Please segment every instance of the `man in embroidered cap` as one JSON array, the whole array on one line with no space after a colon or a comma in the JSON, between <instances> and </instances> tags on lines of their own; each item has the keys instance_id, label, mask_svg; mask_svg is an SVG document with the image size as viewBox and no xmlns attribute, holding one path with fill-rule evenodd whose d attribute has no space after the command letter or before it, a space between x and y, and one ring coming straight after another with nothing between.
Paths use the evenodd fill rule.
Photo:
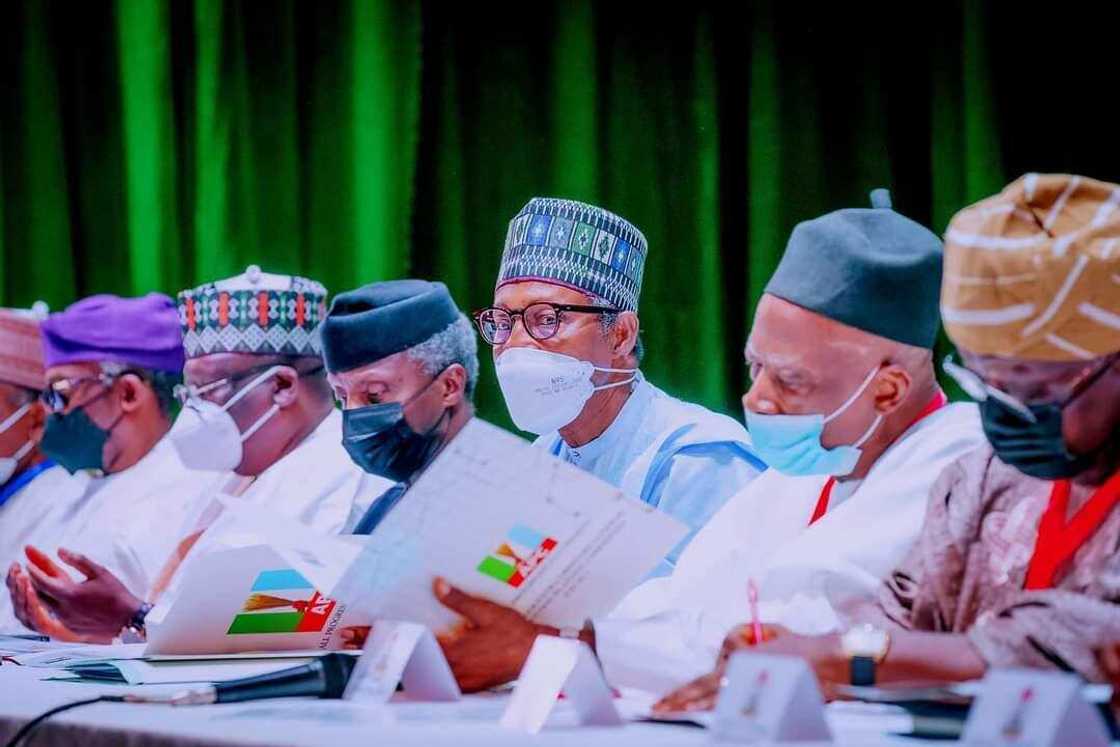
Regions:
<instances>
[{"instance_id":1,"label":"man in embroidered cap","mask_svg":"<svg viewBox=\"0 0 1120 747\"><path fill-rule=\"evenodd\" d=\"M686 523L695 533L730 496L765 469L742 426L733 419L671 397L645 380L639 368L644 354L637 311L647 251L646 238L630 222L599 207L568 200L534 198L511 221L498 274L493 306L475 314L482 338L492 346L497 376L511 417L519 428L539 435L537 445ZM665 575L691 538L691 533L669 556L655 575Z\"/></svg>"},{"instance_id":2,"label":"man in embroidered cap","mask_svg":"<svg viewBox=\"0 0 1120 747\"><path fill-rule=\"evenodd\" d=\"M459 310L444 284L415 279L375 282L335 297L323 326L323 349L331 386L343 407L342 444L351 458L363 471L396 483L361 514L356 515L351 523L354 534L369 534L401 499L408 487L474 415L472 399L478 376L477 344L469 320Z\"/></svg>"},{"instance_id":3,"label":"man in embroidered cap","mask_svg":"<svg viewBox=\"0 0 1120 747\"><path fill-rule=\"evenodd\" d=\"M180 382L184 357L176 309L170 298L156 293L134 299L103 295L86 298L41 323L46 381L42 401L48 413L40 447L46 455L87 482L82 498L70 505L56 507L46 519L52 531L39 534L39 546L26 548L29 561L51 572L59 572L43 551L61 548L62 559L87 573L84 555L98 558L131 589L146 589L166 554L166 527L180 519L198 487L196 477L183 467L166 437L170 429L174 386ZM68 634L53 617L31 620L29 605L34 596L26 571L13 562L7 578L17 616L25 624L65 638Z\"/></svg>"},{"instance_id":4,"label":"man in embroidered cap","mask_svg":"<svg viewBox=\"0 0 1120 747\"><path fill-rule=\"evenodd\" d=\"M1120 187L1079 177L1029 175L953 218L946 236L942 314L949 335L958 346L965 366L949 362L945 368L978 400L987 443L950 465L936 481L918 542L879 591L878 603L856 616L869 622L851 636L798 637L781 632L759 652L805 656L825 683L979 679L989 667L1038 667L1073 671L1093 682L1108 676L1096 654L1120 637L1120 402ZM718 672L673 696L665 705L670 709L710 705L718 688ZM741 645L738 633L728 640L728 649Z\"/></svg>"},{"instance_id":5,"label":"man in embroidered cap","mask_svg":"<svg viewBox=\"0 0 1120 747\"><path fill-rule=\"evenodd\" d=\"M84 481L72 476L45 456L39 448L46 414L38 398L45 382L39 325L46 312L45 303L32 310L0 308L0 558L16 558L20 549L33 540L51 510L64 505L71 505L83 494ZM0 593L0 631L14 624L9 595Z\"/></svg>"},{"instance_id":6,"label":"man in embroidered cap","mask_svg":"<svg viewBox=\"0 0 1120 747\"><path fill-rule=\"evenodd\" d=\"M196 416L191 423L176 428L170 438L183 463L191 469L222 476L195 503L162 570L150 588L133 593L105 570L77 584L30 569L34 586L58 618L72 630L82 635L112 637L129 624L135 633L145 634L144 620L156 601L169 607L177 593L181 565L226 545L224 524L214 523L222 508L214 494L237 497L304 524L314 532L329 534L340 532L353 512L362 510L391 484L355 468L340 447L341 415L335 410L322 359L319 327L325 314L326 291L320 283L300 277L264 273L253 265L243 274L179 293L179 309L186 355L185 385L176 392L185 408Z\"/></svg>"},{"instance_id":7,"label":"man in embroidered cap","mask_svg":"<svg viewBox=\"0 0 1120 747\"><path fill-rule=\"evenodd\" d=\"M932 368L932 347L936 336L941 247L934 234L890 209L889 195L877 190L874 208L841 210L798 225L759 305L746 350L754 382L743 399L754 448L772 467L729 500L686 548L671 576L648 581L633 592L609 618L595 620L580 634L595 650L611 684L662 693L709 669L725 635L746 614L748 586L756 586L761 618L811 632L838 628L842 606L870 597L917 536L928 491L941 467L982 440L974 406L946 406ZM464 673L477 677L478 666L465 662Z\"/></svg>"}]
</instances>

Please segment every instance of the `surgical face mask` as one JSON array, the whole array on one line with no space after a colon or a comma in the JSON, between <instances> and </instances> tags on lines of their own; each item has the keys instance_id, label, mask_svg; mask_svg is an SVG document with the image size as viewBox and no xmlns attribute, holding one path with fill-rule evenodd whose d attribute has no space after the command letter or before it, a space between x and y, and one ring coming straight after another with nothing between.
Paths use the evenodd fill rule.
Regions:
<instances>
[{"instance_id":1,"label":"surgical face mask","mask_svg":"<svg viewBox=\"0 0 1120 747\"><path fill-rule=\"evenodd\" d=\"M774 415L755 413L746 409L746 423L756 452L771 467L789 476L821 475L846 476L854 470L862 454L861 448L880 426L883 417L880 413L862 436L854 444L825 449L821 441L824 428L828 423L842 415L864 392L880 370L877 366L871 371L857 390L841 406L828 416L819 414L805 415Z\"/></svg>"},{"instance_id":2,"label":"surgical face mask","mask_svg":"<svg viewBox=\"0 0 1120 747\"><path fill-rule=\"evenodd\" d=\"M364 471L400 483L410 482L438 449L442 439L438 430L448 412L446 408L435 424L423 434L414 431L404 416L404 408L428 390L437 377L405 403L394 402L382 403L343 411L343 445L353 462Z\"/></svg>"},{"instance_id":3,"label":"surgical face mask","mask_svg":"<svg viewBox=\"0 0 1120 747\"><path fill-rule=\"evenodd\" d=\"M103 454L105 446L113 430L123 417L123 411L108 428L103 428L94 423L86 413L85 408L112 390L107 388L102 394L98 395L81 407L67 413L53 413L47 416L43 438L40 443L40 450L72 474L82 470L104 470Z\"/></svg>"},{"instance_id":4,"label":"surgical face mask","mask_svg":"<svg viewBox=\"0 0 1120 747\"><path fill-rule=\"evenodd\" d=\"M254 378L221 406L199 397L191 397L185 406L195 411L198 417L198 423L173 433L171 439L183 464L189 469L221 472L234 470L241 464L244 455L243 445L267 423L281 408L275 403L244 432L240 431L229 410L246 396L256 387L273 377L283 367L273 366Z\"/></svg>"},{"instance_id":5,"label":"surgical face mask","mask_svg":"<svg viewBox=\"0 0 1120 747\"><path fill-rule=\"evenodd\" d=\"M34 442L29 440L11 456L0 457L0 485L6 484L14 474L20 462L34 447ZM30 411L31 403L27 403L17 410L0 424L0 434L5 433L18 422Z\"/></svg>"},{"instance_id":6,"label":"surgical face mask","mask_svg":"<svg viewBox=\"0 0 1120 747\"><path fill-rule=\"evenodd\" d=\"M587 402L596 392L629 384L635 380L638 369L618 369L598 367L591 363L568 356L534 348L516 347L503 352L495 363L496 374L510 415L519 429L538 435L548 433L570 424L579 416ZM625 380L597 386L592 383L592 377L596 373L627 373L631 376Z\"/></svg>"}]
</instances>

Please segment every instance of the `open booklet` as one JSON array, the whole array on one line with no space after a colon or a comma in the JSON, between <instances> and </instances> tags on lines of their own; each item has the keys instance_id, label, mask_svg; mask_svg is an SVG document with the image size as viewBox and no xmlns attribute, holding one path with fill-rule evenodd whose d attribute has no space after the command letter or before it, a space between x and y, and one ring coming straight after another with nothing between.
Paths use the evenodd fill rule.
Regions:
<instances>
[{"instance_id":1,"label":"open booklet","mask_svg":"<svg viewBox=\"0 0 1120 747\"><path fill-rule=\"evenodd\" d=\"M438 631L457 621L458 615L439 604L431 590L433 578L440 575L462 590L514 608L537 622L562 627L579 627L589 618L608 614L688 532L683 524L601 480L478 418L469 422L373 532L331 593L371 618L410 620Z\"/></svg>"},{"instance_id":2,"label":"open booklet","mask_svg":"<svg viewBox=\"0 0 1120 747\"><path fill-rule=\"evenodd\" d=\"M437 574L466 592L512 606L538 622L562 627L582 625L587 618L607 614L688 532L683 524L517 437L476 418L460 432L368 538L319 536L300 525L227 498L224 519L231 536L248 536L258 543L209 552L181 570L185 574L175 600L150 618L146 654L206 654L264 650L339 649L342 628L370 623L379 618L419 622L437 631L455 622L458 616L438 603L430 588Z\"/></svg>"}]
</instances>

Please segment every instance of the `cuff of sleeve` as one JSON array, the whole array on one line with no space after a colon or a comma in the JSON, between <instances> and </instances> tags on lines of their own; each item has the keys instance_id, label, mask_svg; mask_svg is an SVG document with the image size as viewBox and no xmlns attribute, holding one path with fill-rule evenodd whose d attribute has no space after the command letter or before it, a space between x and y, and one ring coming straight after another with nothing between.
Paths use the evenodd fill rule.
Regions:
<instances>
[{"instance_id":1,"label":"cuff of sleeve","mask_svg":"<svg viewBox=\"0 0 1120 747\"><path fill-rule=\"evenodd\" d=\"M979 655L989 667L994 668L1021 665L1022 663L1013 644L1009 641L1006 635L1001 635L998 626L991 624L991 618L982 618L973 625L965 634L967 639Z\"/></svg>"}]
</instances>

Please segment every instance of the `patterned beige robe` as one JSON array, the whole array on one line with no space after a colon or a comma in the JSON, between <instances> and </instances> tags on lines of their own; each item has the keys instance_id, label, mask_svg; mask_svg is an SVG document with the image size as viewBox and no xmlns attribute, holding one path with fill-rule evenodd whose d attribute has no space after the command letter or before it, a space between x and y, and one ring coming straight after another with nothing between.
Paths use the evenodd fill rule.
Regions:
<instances>
[{"instance_id":1,"label":"patterned beige robe","mask_svg":"<svg viewBox=\"0 0 1120 747\"><path fill-rule=\"evenodd\" d=\"M1052 667L1076 672L1093 681L1104 680L1093 652L1120 639L1120 506L1115 509L1079 551L1066 575L1051 590L1023 591L1023 584L1037 536L1039 521L1049 502L1051 483L1025 476L998 460L986 445L949 466L933 487L923 533L905 561L886 581L879 599L882 610L897 625L914 630L964 633L990 667ZM1074 484L1070 496L1070 515L1083 505L1095 489Z\"/></svg>"}]
</instances>

